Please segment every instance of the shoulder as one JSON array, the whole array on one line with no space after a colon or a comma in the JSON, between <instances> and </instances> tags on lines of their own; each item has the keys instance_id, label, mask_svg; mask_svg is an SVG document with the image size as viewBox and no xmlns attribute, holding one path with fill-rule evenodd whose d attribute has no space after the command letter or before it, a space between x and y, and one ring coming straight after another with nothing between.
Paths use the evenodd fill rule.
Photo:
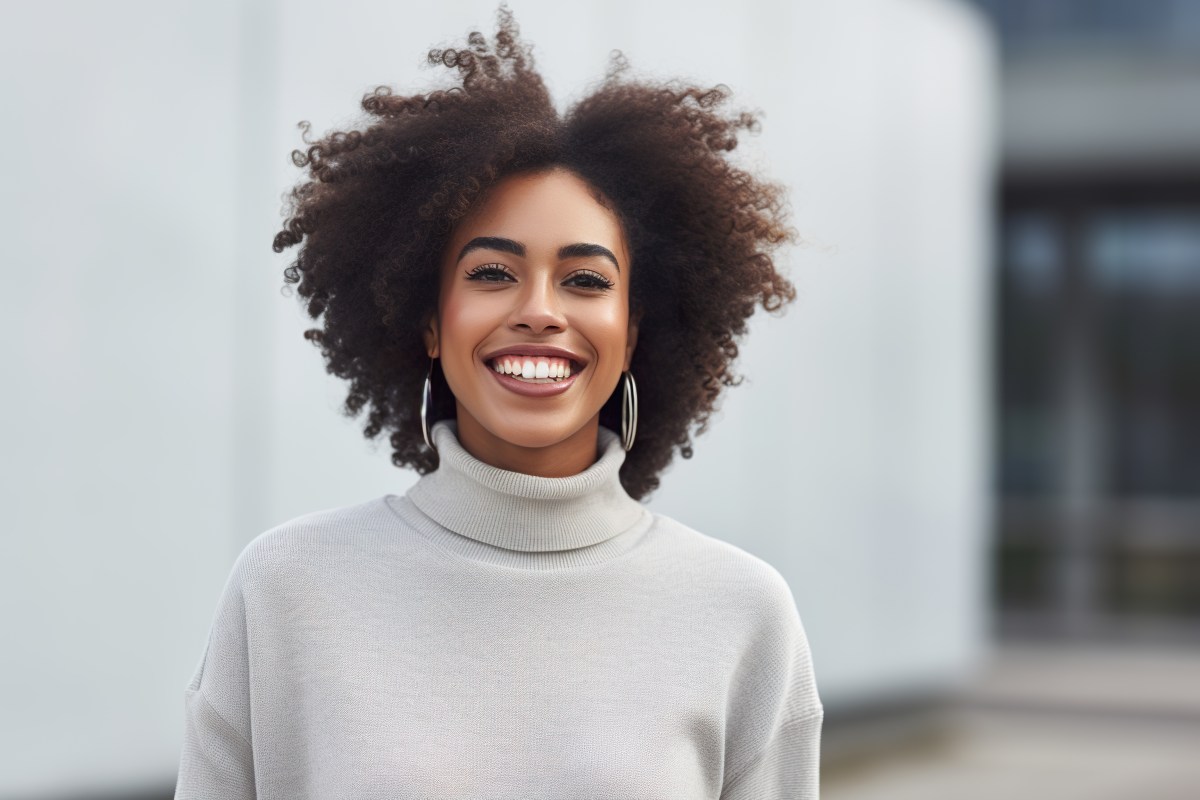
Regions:
<instances>
[{"instance_id":1,"label":"shoulder","mask_svg":"<svg viewBox=\"0 0 1200 800\"><path fill-rule=\"evenodd\" d=\"M730 543L699 532L671 518L655 514L655 530L662 548L674 556L658 567L669 575L684 575L678 586L689 585L691 596L701 606L695 624L704 628L711 641L720 641L730 657L730 708L771 708L769 719L753 721L742 719L736 725L764 725L774 719L808 718L818 706L810 647L791 588L779 570L765 560ZM767 727L757 731L756 736L769 737Z\"/></svg>"},{"instance_id":2,"label":"shoulder","mask_svg":"<svg viewBox=\"0 0 1200 800\"><path fill-rule=\"evenodd\" d=\"M668 516L654 513L652 532L660 549L671 554L671 569L685 572L689 580L712 592L724 607L734 609L774 626L790 627L799 622L794 599L790 586L778 569L763 559L733 544L698 531Z\"/></svg>"},{"instance_id":3,"label":"shoulder","mask_svg":"<svg viewBox=\"0 0 1200 800\"><path fill-rule=\"evenodd\" d=\"M231 580L247 591L277 581L282 577L296 577L370 548L375 534L385 529L387 524L394 521L384 496L357 504L309 512L280 523L259 534L243 547L233 566Z\"/></svg>"}]
</instances>

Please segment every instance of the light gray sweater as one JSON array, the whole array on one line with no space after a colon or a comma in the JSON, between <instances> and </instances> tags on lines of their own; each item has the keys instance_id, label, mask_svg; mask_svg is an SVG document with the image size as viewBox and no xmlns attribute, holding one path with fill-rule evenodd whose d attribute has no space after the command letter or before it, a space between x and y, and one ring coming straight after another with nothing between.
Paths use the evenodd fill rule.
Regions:
<instances>
[{"instance_id":1,"label":"light gray sweater","mask_svg":"<svg viewBox=\"0 0 1200 800\"><path fill-rule=\"evenodd\" d=\"M459 800L817 799L822 710L807 642L788 584L774 568L742 550L648 511L623 491L617 474L625 455L614 432L600 429L600 459L583 473L565 478L542 478L496 469L473 458L459 445L452 422L433 428L441 465L403 496L387 495L363 504L305 515L261 534L241 551L222 594L202 658L185 694L186 721L176 800Z\"/></svg>"}]
</instances>

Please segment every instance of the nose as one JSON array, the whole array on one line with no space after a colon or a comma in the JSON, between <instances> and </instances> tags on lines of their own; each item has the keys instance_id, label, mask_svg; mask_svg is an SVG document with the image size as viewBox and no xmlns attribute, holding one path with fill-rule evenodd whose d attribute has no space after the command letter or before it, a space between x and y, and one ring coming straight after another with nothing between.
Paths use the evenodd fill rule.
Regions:
<instances>
[{"instance_id":1,"label":"nose","mask_svg":"<svg viewBox=\"0 0 1200 800\"><path fill-rule=\"evenodd\" d=\"M567 324L553 280L547 276L526 281L509 318L509 327L526 333L539 334L560 332L566 328Z\"/></svg>"}]
</instances>

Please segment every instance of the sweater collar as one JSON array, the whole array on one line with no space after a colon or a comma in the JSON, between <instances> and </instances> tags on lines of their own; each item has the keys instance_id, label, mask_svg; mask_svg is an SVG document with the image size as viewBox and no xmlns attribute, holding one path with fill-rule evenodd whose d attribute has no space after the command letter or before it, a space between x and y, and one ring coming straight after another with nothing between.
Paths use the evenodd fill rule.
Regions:
<instances>
[{"instance_id":1,"label":"sweater collar","mask_svg":"<svg viewBox=\"0 0 1200 800\"><path fill-rule=\"evenodd\" d=\"M435 424L431 433L439 455L439 469L422 477L406 494L413 504L429 518L450 531L493 546L524 552L562 551L591 546L610 539L630 528L643 518L644 508L626 493L619 480L619 470L626 455L616 434L604 427L599 428L599 459L580 474L562 478L545 478L501 469L487 464L470 455L458 441L455 421L445 420Z\"/></svg>"}]
</instances>

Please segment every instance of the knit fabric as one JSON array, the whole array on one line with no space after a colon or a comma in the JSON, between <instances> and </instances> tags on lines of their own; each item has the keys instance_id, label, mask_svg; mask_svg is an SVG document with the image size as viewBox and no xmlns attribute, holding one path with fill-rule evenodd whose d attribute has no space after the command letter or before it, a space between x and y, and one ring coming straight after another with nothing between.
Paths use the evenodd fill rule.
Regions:
<instances>
[{"instance_id":1,"label":"knit fabric","mask_svg":"<svg viewBox=\"0 0 1200 800\"><path fill-rule=\"evenodd\" d=\"M226 583L199 665L184 692L186 725L175 798L289 800L564 800L817 799L822 712L806 637L789 588L778 571L753 555L644 508L623 491L617 474L625 456L615 433L601 427L598 460L580 475L544 479L498 469L474 459L460 445L451 421L433 427L441 465L406 494L301 516L261 534L242 550Z\"/></svg>"}]
</instances>

